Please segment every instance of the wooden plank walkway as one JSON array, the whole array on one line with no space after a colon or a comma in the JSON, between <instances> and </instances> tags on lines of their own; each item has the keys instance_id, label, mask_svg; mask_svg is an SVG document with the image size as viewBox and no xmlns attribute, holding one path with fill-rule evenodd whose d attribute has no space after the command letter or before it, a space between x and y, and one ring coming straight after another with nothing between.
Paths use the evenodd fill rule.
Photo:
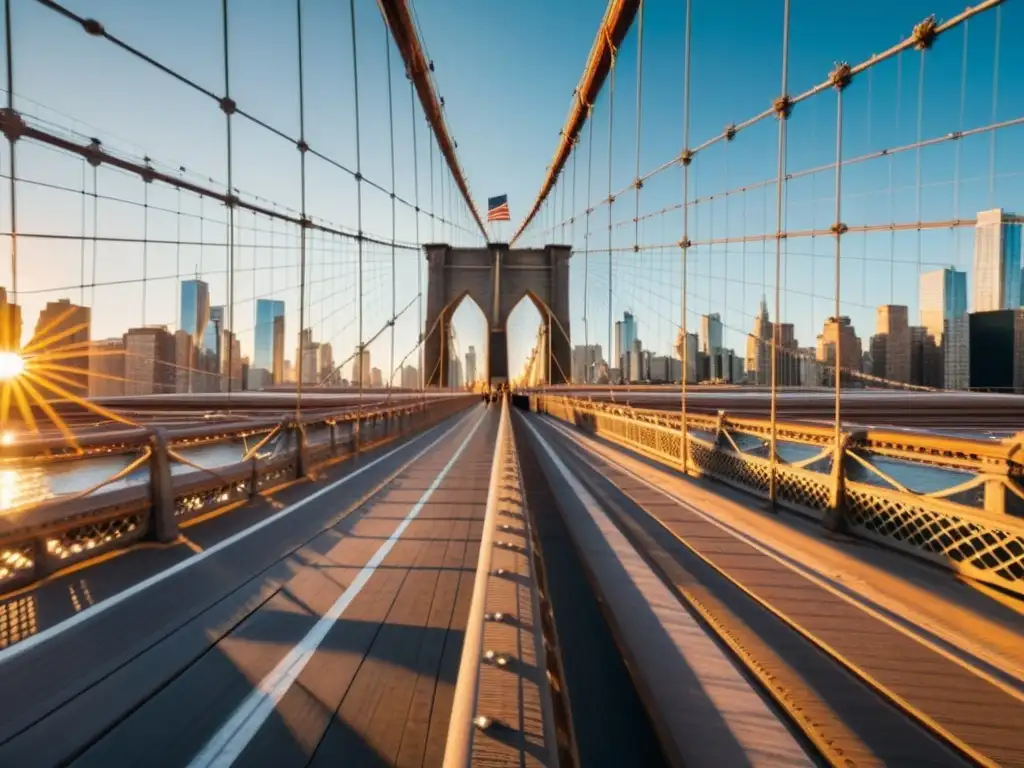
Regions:
<instances>
[{"instance_id":1,"label":"wooden plank walkway","mask_svg":"<svg viewBox=\"0 0 1024 768\"><path fill-rule=\"evenodd\" d=\"M183 593L199 601L204 577L220 598L189 610L174 583L139 595L13 660L3 671L8 681L23 680L30 716L0 742L0 765L108 765L175 766L203 763L212 744L235 756L236 764L274 766L336 764L430 766L441 763L473 580L497 426L497 411L480 407L453 421L388 462L360 490L370 497L361 502L351 488L325 494L288 524L246 540L180 576L191 584ZM274 541L291 541L288 530L308 517L328 521L328 526L291 551L280 552ZM78 661L97 660L105 673L99 677L69 661L76 642L89 647ZM47 680L39 700L32 700L34 675ZM67 677L62 681L44 673L48 665Z\"/></svg>"}]
</instances>

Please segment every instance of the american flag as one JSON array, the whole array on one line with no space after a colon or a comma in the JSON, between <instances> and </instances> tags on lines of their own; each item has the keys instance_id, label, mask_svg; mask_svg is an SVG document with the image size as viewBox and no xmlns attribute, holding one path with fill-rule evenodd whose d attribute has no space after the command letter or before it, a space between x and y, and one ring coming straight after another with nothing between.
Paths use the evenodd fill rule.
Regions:
<instances>
[{"instance_id":1,"label":"american flag","mask_svg":"<svg viewBox=\"0 0 1024 768\"><path fill-rule=\"evenodd\" d=\"M507 195L502 195L488 198L488 206L487 221L510 221L509 209L508 206Z\"/></svg>"}]
</instances>

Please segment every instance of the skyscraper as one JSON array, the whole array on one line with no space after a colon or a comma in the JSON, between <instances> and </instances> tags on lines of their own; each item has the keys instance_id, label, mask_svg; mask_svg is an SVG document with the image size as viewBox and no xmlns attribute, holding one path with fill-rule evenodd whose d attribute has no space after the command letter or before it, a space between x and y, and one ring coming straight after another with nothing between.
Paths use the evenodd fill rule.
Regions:
<instances>
[{"instance_id":1,"label":"skyscraper","mask_svg":"<svg viewBox=\"0 0 1024 768\"><path fill-rule=\"evenodd\" d=\"M817 360L827 364L823 371L824 378L830 382L834 382L834 370L832 366L837 366L836 345L840 343L840 358L837 365L843 370L843 378L847 378L851 372L862 370L862 346L849 317L843 316L838 318L830 317L825 321L822 334L817 337L817 347L816 352Z\"/></svg>"},{"instance_id":2,"label":"skyscraper","mask_svg":"<svg viewBox=\"0 0 1024 768\"><path fill-rule=\"evenodd\" d=\"M60 359L60 364L68 368L78 369L75 373L64 371L65 378L75 382L74 395L84 395L88 392L89 372L88 345L91 333L91 309L71 303L70 299L61 299L55 302L48 302L46 306L40 313L31 344L40 352L55 352L62 349L68 352L80 351L80 356L71 356Z\"/></svg>"},{"instance_id":3,"label":"skyscraper","mask_svg":"<svg viewBox=\"0 0 1024 768\"><path fill-rule=\"evenodd\" d=\"M910 381L911 357L911 336L908 319L908 307L901 305L882 305L876 309L876 334L872 337L870 345L873 364L873 375L890 381L906 383Z\"/></svg>"},{"instance_id":4,"label":"skyscraper","mask_svg":"<svg viewBox=\"0 0 1024 768\"><path fill-rule=\"evenodd\" d=\"M723 369L721 356L717 353L723 348L723 326L719 313L701 315L701 324L702 350L710 359L710 379L724 379L728 377Z\"/></svg>"},{"instance_id":5,"label":"skyscraper","mask_svg":"<svg viewBox=\"0 0 1024 768\"><path fill-rule=\"evenodd\" d=\"M182 281L181 288L181 319L180 328L190 334L194 345L198 348L203 339L210 313L209 288L207 282L197 279Z\"/></svg>"},{"instance_id":6,"label":"skyscraper","mask_svg":"<svg viewBox=\"0 0 1024 768\"><path fill-rule=\"evenodd\" d=\"M256 303L255 315L254 344L252 366L272 373L274 383L279 383L283 380L284 328L285 302L280 300L258 299Z\"/></svg>"},{"instance_id":7,"label":"skyscraper","mask_svg":"<svg viewBox=\"0 0 1024 768\"><path fill-rule=\"evenodd\" d=\"M19 349L21 345L22 327L21 309L19 305L9 302L6 289L0 287L0 350L11 351Z\"/></svg>"},{"instance_id":8,"label":"skyscraper","mask_svg":"<svg viewBox=\"0 0 1024 768\"><path fill-rule=\"evenodd\" d=\"M125 350L123 338L112 338L94 342L90 345L89 364L89 397L119 396L125 393Z\"/></svg>"},{"instance_id":9,"label":"skyscraper","mask_svg":"<svg viewBox=\"0 0 1024 768\"><path fill-rule=\"evenodd\" d=\"M469 384L476 384L477 376L476 362L477 364L476 352L474 346L470 345L465 356L466 360L465 368L466 382Z\"/></svg>"},{"instance_id":10,"label":"skyscraper","mask_svg":"<svg viewBox=\"0 0 1024 768\"><path fill-rule=\"evenodd\" d=\"M969 386L970 368L969 323L967 311L967 273L950 268L923 273L920 278L920 322L931 338L938 354L928 358L922 371L923 383L927 385L952 389L965 389Z\"/></svg>"},{"instance_id":11,"label":"skyscraper","mask_svg":"<svg viewBox=\"0 0 1024 768\"><path fill-rule=\"evenodd\" d=\"M361 351L357 346L356 354L352 366L352 382L353 386L361 386L365 388L370 386L370 352L368 348L363 347Z\"/></svg>"},{"instance_id":12,"label":"skyscraper","mask_svg":"<svg viewBox=\"0 0 1024 768\"><path fill-rule=\"evenodd\" d=\"M211 391L210 372L211 362L205 352L207 326L209 322L210 310L209 285L199 278L181 282L181 305L179 330L187 333L194 353L189 355L182 347L181 342L177 342L176 357L179 365L185 363L190 367L185 371L183 392L202 392ZM182 377L176 373L176 381L183 381ZM180 389L182 384L176 384L176 389Z\"/></svg>"},{"instance_id":13,"label":"skyscraper","mask_svg":"<svg viewBox=\"0 0 1024 768\"><path fill-rule=\"evenodd\" d=\"M164 326L149 326L131 329L124 335L125 363L125 395L145 395L175 392L175 338Z\"/></svg>"},{"instance_id":14,"label":"skyscraper","mask_svg":"<svg viewBox=\"0 0 1024 768\"><path fill-rule=\"evenodd\" d=\"M974 312L1019 308L1022 300L1021 273L1024 224L1006 220L1013 216L999 208L977 213L974 248Z\"/></svg>"},{"instance_id":15,"label":"skyscraper","mask_svg":"<svg viewBox=\"0 0 1024 768\"><path fill-rule=\"evenodd\" d=\"M766 298L762 296L752 332L748 335L746 355L746 371L749 381L754 384L763 386L771 383L771 343L773 331L767 307Z\"/></svg>"},{"instance_id":16,"label":"skyscraper","mask_svg":"<svg viewBox=\"0 0 1024 768\"><path fill-rule=\"evenodd\" d=\"M320 359L320 344L313 340L313 328L305 328L300 335L300 345L297 351L297 358L300 362L301 380L303 384L312 384L319 383Z\"/></svg>"}]
</instances>

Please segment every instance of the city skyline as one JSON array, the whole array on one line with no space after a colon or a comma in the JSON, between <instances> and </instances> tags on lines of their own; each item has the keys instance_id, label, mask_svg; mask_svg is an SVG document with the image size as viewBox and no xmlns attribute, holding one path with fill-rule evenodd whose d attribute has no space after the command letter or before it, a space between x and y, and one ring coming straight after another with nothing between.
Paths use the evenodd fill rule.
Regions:
<instances>
[{"instance_id":1,"label":"city skyline","mask_svg":"<svg viewBox=\"0 0 1024 768\"><path fill-rule=\"evenodd\" d=\"M66 297L94 309L94 336L108 337L128 325L178 327L177 293L168 287L196 273L221 298L229 295L226 211L219 205L84 163L59 164L26 142L19 158L20 187L19 230L46 233L64 221L66 240L22 238L17 301L32 316L48 301ZM1023 54L1004 44L997 63L992 58L993 13L973 19L967 52L957 31L930 50L923 102L915 83L918 54L913 51L853 82L846 95L849 114L861 116L846 134L845 157L976 128L975 135L857 166L845 175L844 206L848 225L954 219L998 205L1021 211L1020 128L1014 124L995 134L984 127L1020 116L1023 100L1017 89L1003 89L995 100L995 72L1012 72ZM478 27L495 12L460 1L425 15L424 39L436 42L436 78L476 202L501 181L515 220L527 210L604 5L598 1L572 12L529 0L506 22L523 31L545 18L544 35L561 36L546 57L529 61L508 85L531 107L511 109L508 99L487 95L488 106L520 130L515 162L495 154L473 128L480 104L461 95L482 80L469 61L483 50L515 56L508 34L480 33ZM234 302L219 302L242 347L254 353L254 306L265 297L287 303L286 327L297 329L300 303L310 309L305 325L339 350L389 327L394 283L396 311L413 302L395 323L395 363L414 350L422 327L415 299L422 257L414 248L400 248L394 270L390 246L311 234L305 303L298 300L298 232L247 212L234 220ZM634 228L629 206L615 206L611 261L604 251L607 205L596 206L587 243L582 201L603 198L608 159L597 154L590 183L581 160L565 170L564 185L533 229L556 226L546 240L571 240L576 248L571 289L572 340L610 343L610 320L629 307L647 317L644 344L668 354L678 330L681 277L678 248L671 245L681 230L678 211L653 215L679 201L678 167L645 184L638 206L644 221ZM122 59L101 51L69 79L34 52L33 39L78 50L80 33L40 8L15 13L19 41L16 89L22 109L60 124L60 114L72 114L112 151L124 151L146 138L136 155L178 173L178 157L193 161L181 173L189 179L224 179L223 140L195 143L147 93L162 93L167 82L134 73L124 92L98 98L88 83L122 75ZM781 25L781 7L752 3L740 17L697 4L694 22L694 72L718 71L737 85L725 94L698 75L694 83L693 142L697 143L777 96L778 40L759 31ZM878 304L904 304L917 316L917 291L896 295L928 268L969 267L972 238L956 228L845 236L842 313L866 329ZM768 130L702 155L692 167L690 235L697 242L769 232L773 190L712 198L711 193L773 178L773 138ZM406 242L449 238L453 228L411 211L417 192L423 209L468 225L422 133L415 163L410 142L414 110L406 100L404 74L397 65L391 73L396 129L395 187L403 201L392 223L387 196L368 190L361 230ZM642 173L679 154L682 7L653 5L649 10L643 87L644 131L640 147L617 150L611 162L613 190L632 178L635 153ZM740 349L759 294L773 295L770 244L738 242L694 247L690 257L688 327L697 327L703 314L720 313L725 347ZM271 109L292 133L298 116L277 106L295 102L294 39L274 33L296 25L287 9L238 11L246 33L233 42L233 94L249 110ZM327 8L311 10L303 30L311 39L308 128L310 144L346 164L353 160L355 125L338 117L354 93L350 76L329 91L320 68L334 67L350 75L346 15ZM889 12L881 24L867 24L864 10L836 48L810 34L824 19L821 9L803 8L793 15L794 88L820 80L838 56L860 62L933 11L941 19L961 10L954 2L912 0ZM782 256L781 317L806 338L835 310L830 306L832 237L787 239ZM221 52L213 40L199 39L178 51L155 33L204 27L206 11L186 7L155 25L121 0L110 9L120 34L174 69L211 71ZM298 210L296 157L246 128L237 138L234 185L276 208ZM796 110L788 142L787 170L797 171L832 161L834 117L822 94ZM796 177L786 183L786 228L826 230L832 221L829 172ZM308 212L350 225L355 223L355 183L311 169ZM366 126L390 124L383 68L384 43L377 41L358 48L366 85L359 95ZM636 40L623 43L614 113L622 144L635 112ZM385 131L364 131L363 175L379 184L392 173ZM528 303L510 321L509 344L512 367L527 354L538 317ZM481 316L465 301L454 318L466 343L484 347ZM606 145L609 99L604 93L581 140ZM224 115L189 104L180 116L213 137ZM376 9L358 7L357 28L384 32ZM30 185L52 177L77 194L61 196ZM747 40L733 60L719 60L721 41ZM1023 18L1018 7L1001 8L1003 33ZM373 342L376 360L391 358L386 333ZM585 261L590 267L586 312L581 288ZM463 47L442 42L472 27ZM146 189L148 216L137 215ZM361 250L363 284L355 279ZM71 276L60 290L54 275ZM648 250L628 255L637 241ZM345 51L327 50L339 38ZM934 166L948 173L932 179ZM98 198L88 194L97 179Z\"/></svg>"}]
</instances>

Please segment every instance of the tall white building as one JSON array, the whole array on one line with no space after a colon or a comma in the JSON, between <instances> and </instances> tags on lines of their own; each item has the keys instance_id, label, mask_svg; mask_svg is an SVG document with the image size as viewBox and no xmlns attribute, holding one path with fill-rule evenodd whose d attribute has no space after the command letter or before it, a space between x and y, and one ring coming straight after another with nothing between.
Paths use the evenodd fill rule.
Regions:
<instances>
[{"instance_id":1,"label":"tall white building","mask_svg":"<svg viewBox=\"0 0 1024 768\"><path fill-rule=\"evenodd\" d=\"M471 385L475 383L477 379L477 360L475 348L474 346L470 345L465 356L466 359L465 368L466 383Z\"/></svg>"},{"instance_id":2,"label":"tall white building","mask_svg":"<svg viewBox=\"0 0 1024 768\"><path fill-rule=\"evenodd\" d=\"M933 341L938 352L937 362L924 371L924 384L951 389L965 389L969 387L970 369L969 323L967 309L967 274L951 267L924 273L920 276L920 322Z\"/></svg>"},{"instance_id":3,"label":"tall white building","mask_svg":"<svg viewBox=\"0 0 1024 768\"><path fill-rule=\"evenodd\" d=\"M974 249L974 291L973 312L1019 308L1022 302L1021 267L1024 224L1007 220L1016 217L999 208L977 213Z\"/></svg>"},{"instance_id":4,"label":"tall white building","mask_svg":"<svg viewBox=\"0 0 1024 768\"><path fill-rule=\"evenodd\" d=\"M355 359L352 364L352 386L370 387L371 383L370 350L364 347L360 350L357 346Z\"/></svg>"},{"instance_id":5,"label":"tall white building","mask_svg":"<svg viewBox=\"0 0 1024 768\"><path fill-rule=\"evenodd\" d=\"M723 347L723 324L718 313L702 315L701 322L702 351L708 356L710 365L710 379L727 379L731 373L727 374L723 369L722 356L718 354Z\"/></svg>"}]
</instances>

